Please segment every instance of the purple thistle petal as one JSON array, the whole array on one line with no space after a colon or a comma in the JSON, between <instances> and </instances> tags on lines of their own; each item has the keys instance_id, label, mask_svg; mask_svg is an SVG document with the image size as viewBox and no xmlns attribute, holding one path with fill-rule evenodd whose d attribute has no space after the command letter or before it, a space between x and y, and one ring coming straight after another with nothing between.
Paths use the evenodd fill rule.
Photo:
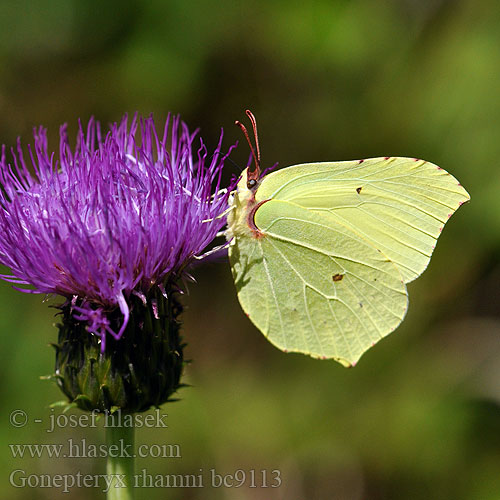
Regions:
<instances>
[{"instance_id":1,"label":"purple thistle petal","mask_svg":"<svg viewBox=\"0 0 500 500\"><path fill-rule=\"evenodd\" d=\"M28 147L30 168L27 163L19 142L11 151L12 161L8 162L4 145L1 152L0 167L0 262L11 269L12 275L0 275L1 279L21 285L32 285L33 290L21 290L30 293L59 294L69 299L76 295L84 301L82 307L74 308L75 318L87 321L89 331L100 335L103 349L107 333L119 338L127 325L129 313L127 298L132 293L146 295L151 288L181 278L186 268L194 258L202 256L204 250L224 225L229 193L234 187L233 181L229 190L220 190L223 164L233 147L225 155L221 155L222 133L215 152L207 166L208 151L202 141L195 145L197 132L191 133L179 117L168 117L162 135L158 136L152 116L141 120L135 114L129 126L126 116L103 137L99 123L91 119L85 132L80 122L77 137L77 144L74 150L70 148L65 125L61 127L58 159L48 149L46 129L34 129L34 147ZM119 307L125 319L118 333L111 330L106 314Z\"/></svg>"}]
</instances>

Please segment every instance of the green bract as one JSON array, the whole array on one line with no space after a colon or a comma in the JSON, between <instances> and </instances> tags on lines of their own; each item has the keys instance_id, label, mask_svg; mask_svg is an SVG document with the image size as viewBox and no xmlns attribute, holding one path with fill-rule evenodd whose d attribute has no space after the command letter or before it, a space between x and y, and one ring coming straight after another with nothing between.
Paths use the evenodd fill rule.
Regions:
<instances>
[{"instance_id":1,"label":"green bract","mask_svg":"<svg viewBox=\"0 0 500 500\"><path fill-rule=\"evenodd\" d=\"M184 344L180 335L180 324L177 319L183 309L175 291L168 288L168 298L158 291L152 291L144 300L136 296L131 297L131 318L121 338L108 340L106 350L102 353L98 335L88 333L86 322L77 320L71 312L72 303L62 306L62 320L59 326L58 344L54 344L56 351L56 372L54 378L70 404L74 405L83 410L110 413L119 408L124 413L144 412L153 407L157 407L169 400L179 387L184 364L183 357ZM121 321L119 310L109 316L113 326Z\"/></svg>"}]
</instances>

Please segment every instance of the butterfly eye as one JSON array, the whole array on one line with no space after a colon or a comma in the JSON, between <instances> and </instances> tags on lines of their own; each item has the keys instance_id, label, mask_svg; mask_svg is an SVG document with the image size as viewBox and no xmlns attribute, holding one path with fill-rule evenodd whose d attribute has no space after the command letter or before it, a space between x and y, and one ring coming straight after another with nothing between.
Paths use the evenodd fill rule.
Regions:
<instances>
[{"instance_id":1,"label":"butterfly eye","mask_svg":"<svg viewBox=\"0 0 500 500\"><path fill-rule=\"evenodd\" d=\"M254 188L257 184L257 181L254 179L249 179L247 183L247 188L250 189Z\"/></svg>"}]
</instances>

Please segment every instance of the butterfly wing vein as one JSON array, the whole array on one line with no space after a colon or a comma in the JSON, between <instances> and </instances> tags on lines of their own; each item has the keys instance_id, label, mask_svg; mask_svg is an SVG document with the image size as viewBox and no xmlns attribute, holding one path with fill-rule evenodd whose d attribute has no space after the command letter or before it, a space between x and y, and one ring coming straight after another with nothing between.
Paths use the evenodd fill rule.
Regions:
<instances>
[{"instance_id":1,"label":"butterfly wing vein","mask_svg":"<svg viewBox=\"0 0 500 500\"><path fill-rule=\"evenodd\" d=\"M406 289L398 269L387 257L351 230L339 223L326 220L321 216L293 203L271 200L260 207L255 214L255 222L265 236L261 238L237 238L230 247L230 257L239 299L249 317L271 342L283 350L306 353L314 357L333 358L347 365L354 364L368 348L395 329L405 315L407 304ZM335 275L343 276L338 282L333 279ZM248 262L241 257L248 256Z\"/></svg>"},{"instance_id":2,"label":"butterfly wing vein","mask_svg":"<svg viewBox=\"0 0 500 500\"><path fill-rule=\"evenodd\" d=\"M374 158L362 162L354 161L297 165L274 172L265 177L257 193L257 202L266 199L283 200L299 205L334 221L344 224L379 249L398 266L405 282L410 282L419 276L427 266L444 225L456 209L469 199L469 195L453 176L431 163L407 158Z\"/></svg>"}]
</instances>

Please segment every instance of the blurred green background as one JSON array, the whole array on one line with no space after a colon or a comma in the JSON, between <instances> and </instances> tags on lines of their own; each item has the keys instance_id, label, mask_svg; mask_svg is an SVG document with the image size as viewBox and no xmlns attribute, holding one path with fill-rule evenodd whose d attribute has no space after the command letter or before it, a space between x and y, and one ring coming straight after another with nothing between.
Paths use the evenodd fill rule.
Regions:
<instances>
[{"instance_id":1,"label":"blurred green background","mask_svg":"<svg viewBox=\"0 0 500 500\"><path fill-rule=\"evenodd\" d=\"M444 231L427 272L409 287L410 310L401 328L366 354L355 369L277 351L255 330L240 309L225 258L194 269L198 281L185 300L184 331L192 364L187 368L185 380L193 386L180 391L181 401L164 406L169 429L138 430L137 442L180 444L182 459L139 459L136 467L154 474L194 474L214 468L219 472L280 469L281 488L151 489L138 492L138 499L219 499L354 500L409 499L499 500L500 491L500 4L497 0L289 1L165 1L1 0L0 5L0 143L13 145L17 135L30 142L32 126L47 125L53 149L57 149L58 126L67 121L74 132L78 117L85 121L92 115L105 123L119 119L124 112L153 113L160 122L169 110L180 114L213 148L223 125L226 145L241 140L233 160L245 166L249 152L233 120L244 118L244 109L251 108L258 118L263 159L266 165L398 155L425 158L453 173L469 191L473 200L458 211ZM64 443L71 437L103 444L103 429L58 429L52 434L45 431L51 412L47 405L62 398L54 385L38 378L53 370L54 312L39 296L24 295L0 284L0 374L2 499L104 498L98 490L73 489L69 496L56 489L12 488L8 473L21 468L28 474L103 473L103 459L13 459L8 443ZM26 410L31 422L20 430L9 425L9 414L16 409ZM227 179L239 171L227 164Z\"/></svg>"}]
</instances>

